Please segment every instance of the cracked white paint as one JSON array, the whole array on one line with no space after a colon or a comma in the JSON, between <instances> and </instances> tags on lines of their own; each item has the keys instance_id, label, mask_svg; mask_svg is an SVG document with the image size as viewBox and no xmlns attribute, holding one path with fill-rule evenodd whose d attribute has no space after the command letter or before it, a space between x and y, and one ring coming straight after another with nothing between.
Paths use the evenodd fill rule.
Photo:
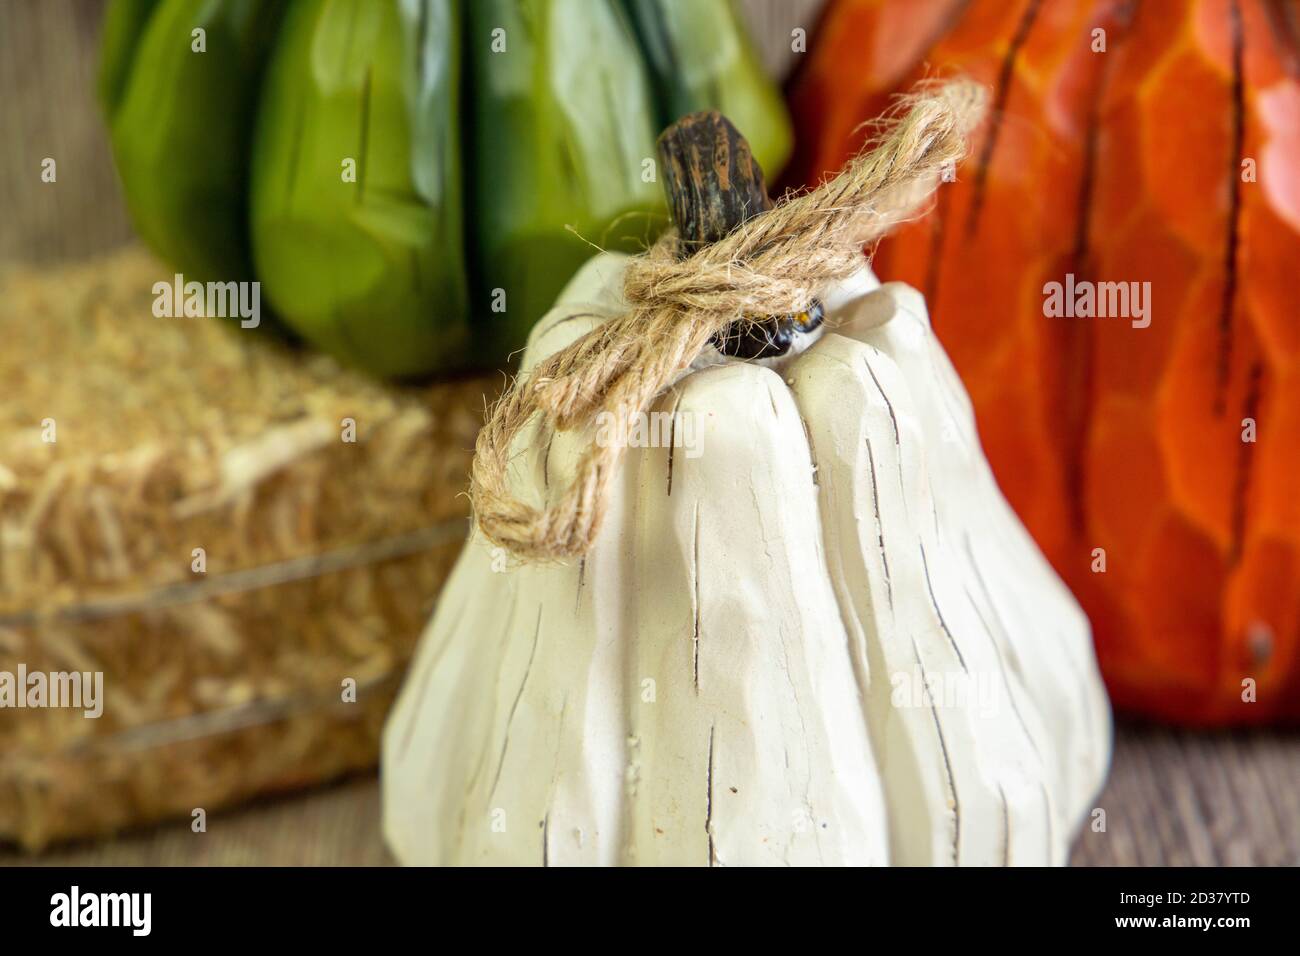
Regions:
<instances>
[{"instance_id":1,"label":"cracked white paint","mask_svg":"<svg viewBox=\"0 0 1300 956\"><path fill-rule=\"evenodd\" d=\"M699 416L699 458L656 448L630 449L599 540L583 562L493 572L491 548L475 533L448 583L384 733L384 833L401 862L450 864L1040 864L1064 862L1068 842L1100 786L1109 756L1109 710L1097 673L1086 619L1005 503L980 449L968 398L932 332L919 294L900 284L879 285L866 270L827 297L829 328L810 348L782 363L698 362L655 407ZM623 256L601 255L585 266L531 337L525 369L619 311ZM519 438L512 481L539 501L567 484L588 435L544 432L536 425ZM891 680L916 669L932 678L982 680L993 700L895 705ZM654 680L654 702L641 698L645 679Z\"/></svg>"}]
</instances>

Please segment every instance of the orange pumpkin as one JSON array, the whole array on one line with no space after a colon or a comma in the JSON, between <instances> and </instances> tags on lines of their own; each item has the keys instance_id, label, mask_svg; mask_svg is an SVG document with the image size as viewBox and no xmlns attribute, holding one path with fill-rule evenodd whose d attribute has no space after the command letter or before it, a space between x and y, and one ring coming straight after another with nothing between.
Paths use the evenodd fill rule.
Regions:
<instances>
[{"instance_id":1,"label":"orange pumpkin","mask_svg":"<svg viewBox=\"0 0 1300 956\"><path fill-rule=\"evenodd\" d=\"M926 293L935 326L971 393L984 445L1005 493L1092 618L1102 668L1118 708L1193 723L1252 723L1300 718L1300 3L1285 0L832 0L790 90L801 139L793 173L803 183L839 168L867 132L858 127L921 77L963 71L992 86L994 108L956 181L941 188L933 213L882 243L874 261L881 278L904 280ZM1075 283L1150 282L1146 328L1131 300L1127 319L1049 316L1048 292L1069 275Z\"/></svg>"}]
</instances>

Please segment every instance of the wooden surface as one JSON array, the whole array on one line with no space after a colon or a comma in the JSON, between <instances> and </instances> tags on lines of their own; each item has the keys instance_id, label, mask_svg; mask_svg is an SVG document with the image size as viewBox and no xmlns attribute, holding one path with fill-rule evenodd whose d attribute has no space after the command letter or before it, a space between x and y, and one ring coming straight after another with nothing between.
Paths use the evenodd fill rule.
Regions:
<instances>
[{"instance_id":1,"label":"wooden surface","mask_svg":"<svg viewBox=\"0 0 1300 956\"><path fill-rule=\"evenodd\" d=\"M1127 727L1120 729L1110 780L1097 806L1106 811L1106 832L1083 831L1072 854L1075 865L1300 865L1300 736L1293 734L1193 734L1160 729ZM187 823L160 827L112 841L60 849L35 858L0 852L0 865L43 863L65 865L389 865L392 861L381 841L378 780L370 774L303 796L282 799L208 818L207 833L192 833Z\"/></svg>"},{"instance_id":2,"label":"wooden surface","mask_svg":"<svg viewBox=\"0 0 1300 956\"><path fill-rule=\"evenodd\" d=\"M1106 811L1106 833L1083 832L1076 843L1072 862L1081 865L1300 865L1300 736L1295 733L1194 733L1154 727L1121 726L1117 735L1114 760L1106 788L1096 805Z\"/></svg>"},{"instance_id":3,"label":"wooden surface","mask_svg":"<svg viewBox=\"0 0 1300 956\"><path fill-rule=\"evenodd\" d=\"M0 4L0 152L0 216L6 221L0 232L0 261L46 262L87 256L113 247L130 238L129 221L122 202L95 93L99 23L104 0L3 0ZM56 160L56 183L41 182L41 164L46 157Z\"/></svg>"}]
</instances>

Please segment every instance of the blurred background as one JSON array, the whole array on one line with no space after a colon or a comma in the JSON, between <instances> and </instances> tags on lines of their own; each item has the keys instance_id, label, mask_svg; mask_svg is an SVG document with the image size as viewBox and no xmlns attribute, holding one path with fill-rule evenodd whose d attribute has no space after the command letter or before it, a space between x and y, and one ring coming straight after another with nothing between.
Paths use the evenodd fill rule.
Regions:
<instances>
[{"instance_id":1,"label":"blurred background","mask_svg":"<svg viewBox=\"0 0 1300 956\"><path fill-rule=\"evenodd\" d=\"M8 389L0 418L0 669L103 671L105 713L0 710L0 862L207 864L384 864L375 763L380 725L466 529L465 475L482 406L526 327L588 251L567 246L566 221L610 245L643 243L664 222L657 189L615 195L558 187L603 162L685 110L718 105L739 121L776 189L815 183L863 145L863 126L918 80L961 70L991 86L994 110L932 213L877 249L876 272L925 291L935 327L973 398L985 448L1008 498L1090 615L1119 722L1103 832L1085 829L1073 854L1076 864L1300 864L1300 520L1300 291L1300 11L1291 0L743 0L666 21L641 21L628 3L629 53L589 67L622 94L611 111L566 89L535 91L539 110L588 116L595 147L572 134L576 175L546 167L536 131L459 45L422 47L421 79L446 83L439 64L462 62L464 85L432 129L406 129L383 108L383 73L341 71L335 99L294 79L302 55L285 42L262 73L259 32L302 30L308 2L259 27L268 6L192 2L176 16L208 22L214 75L176 75L148 31L175 3L118 3L108 19L99 0L12 0L0 6L0 366ZM325 146L352 80L372 127L431 157L432 180L409 182L407 167L377 172L368 217L340 228L322 172L300 164L282 130ZM118 317L151 309L151 284L175 269L198 278L217 259L263 281L267 334L232 336L214 319L125 324ZM1042 287L1065 277L1150 282L1153 321L1045 319ZM435 239L442 227L471 237L439 274L373 272L365 249ZM496 287L530 307L485 338L472 330ZM403 320L431 298L464 314L443 328L412 328ZM399 21L397 12L338 30L377 45ZM378 345L348 331L352 317L388 316ZM295 208L276 192L285 174L314 198ZM539 56L564 61L564 37L537 36ZM239 208L234 220L194 241L192 226ZM498 16L512 5L483 0L465 18ZM404 191L425 200L414 212L389 198ZM316 249L314 258L275 254L276 246Z\"/></svg>"}]
</instances>

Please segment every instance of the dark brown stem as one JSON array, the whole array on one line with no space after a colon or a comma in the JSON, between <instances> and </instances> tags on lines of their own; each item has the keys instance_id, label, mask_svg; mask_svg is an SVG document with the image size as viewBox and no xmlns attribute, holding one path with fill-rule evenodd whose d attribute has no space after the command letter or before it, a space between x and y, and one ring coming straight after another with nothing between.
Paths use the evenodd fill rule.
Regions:
<instances>
[{"instance_id":1,"label":"dark brown stem","mask_svg":"<svg viewBox=\"0 0 1300 956\"><path fill-rule=\"evenodd\" d=\"M715 110L690 114L669 126L659 138L658 148L666 195L679 239L678 257L685 258L701 246L716 242L755 216L773 207L760 166L754 159L747 141L727 118ZM810 331L821 321L819 313L776 317L757 323L738 323L721 332L714 343L724 354L747 359L785 354L798 332Z\"/></svg>"},{"instance_id":2,"label":"dark brown stem","mask_svg":"<svg viewBox=\"0 0 1300 956\"><path fill-rule=\"evenodd\" d=\"M670 210L678 232L684 257L700 245L716 242L757 214L772 208L761 168L754 160L748 143L731 122L716 110L689 114L668 127L659 138L658 148Z\"/></svg>"}]
</instances>

